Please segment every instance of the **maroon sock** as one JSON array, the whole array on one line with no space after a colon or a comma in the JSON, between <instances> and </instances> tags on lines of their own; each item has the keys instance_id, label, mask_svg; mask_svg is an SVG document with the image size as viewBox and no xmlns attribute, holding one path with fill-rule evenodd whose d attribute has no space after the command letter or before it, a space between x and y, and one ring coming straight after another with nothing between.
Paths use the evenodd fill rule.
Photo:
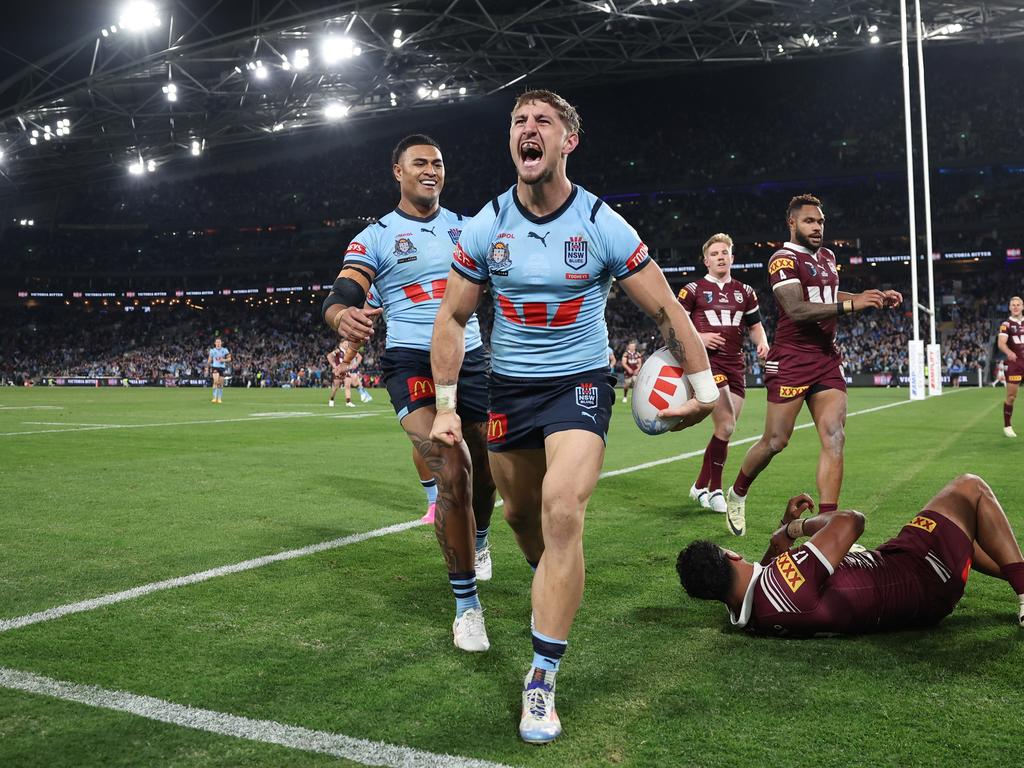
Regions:
<instances>
[{"instance_id":1,"label":"maroon sock","mask_svg":"<svg viewBox=\"0 0 1024 768\"><path fill-rule=\"evenodd\" d=\"M710 442L704 453L701 469L695 484L698 489L703 489L707 488L711 472L711 446Z\"/></svg>"},{"instance_id":2,"label":"maroon sock","mask_svg":"<svg viewBox=\"0 0 1024 768\"><path fill-rule=\"evenodd\" d=\"M740 470L733 485L733 491L735 495L742 496L746 496L752 483L754 478L750 478L741 470Z\"/></svg>"},{"instance_id":3,"label":"maroon sock","mask_svg":"<svg viewBox=\"0 0 1024 768\"><path fill-rule=\"evenodd\" d=\"M1004 427L1011 427L1011 422L1013 409L1013 405L1004 403L1003 411L1004 421Z\"/></svg>"},{"instance_id":4,"label":"maroon sock","mask_svg":"<svg viewBox=\"0 0 1024 768\"><path fill-rule=\"evenodd\" d=\"M722 440L712 435L705 453L705 461L707 464L710 456L710 462L708 484L709 491L717 490L721 490L722 486L722 476L727 456L729 444L727 440Z\"/></svg>"},{"instance_id":5,"label":"maroon sock","mask_svg":"<svg viewBox=\"0 0 1024 768\"><path fill-rule=\"evenodd\" d=\"M819 514L831 513L835 512L838 508L838 503L819 503L818 508Z\"/></svg>"},{"instance_id":6,"label":"maroon sock","mask_svg":"<svg viewBox=\"0 0 1024 768\"><path fill-rule=\"evenodd\" d=\"M1024 594L1024 562L1017 562L1001 566L1001 572L1016 593L1020 595Z\"/></svg>"}]
</instances>

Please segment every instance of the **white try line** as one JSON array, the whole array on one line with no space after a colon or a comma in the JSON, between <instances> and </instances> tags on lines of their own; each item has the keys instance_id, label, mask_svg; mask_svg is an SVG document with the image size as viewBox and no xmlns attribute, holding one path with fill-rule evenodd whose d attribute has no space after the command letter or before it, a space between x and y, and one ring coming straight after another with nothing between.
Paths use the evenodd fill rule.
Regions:
<instances>
[{"instance_id":1,"label":"white try line","mask_svg":"<svg viewBox=\"0 0 1024 768\"><path fill-rule=\"evenodd\" d=\"M146 584L127 590L91 599L62 605L16 618L0 619L0 633L82 612L88 611L144 596L155 592L202 582L216 577L254 569L277 562L288 560L407 530L422 524L418 520L413 520L300 548L269 555L184 576ZM704 450L700 449L670 457L601 473L600 478L614 477L703 455ZM876 412L914 402L907 399L849 413L849 417ZM731 445L741 445L759 440L760 435L732 442ZM796 430L813 426L812 422L797 425ZM502 506L503 500L499 499L495 506Z\"/></svg>"},{"instance_id":2,"label":"white try line","mask_svg":"<svg viewBox=\"0 0 1024 768\"><path fill-rule=\"evenodd\" d=\"M108 424L100 425L68 426L60 428L13 432L0 432L0 437L7 437L72 432L169 427L230 423L250 422L299 418L336 418L335 416L309 412L282 412L278 414L271 413L246 417L151 423L133 424ZM363 416L375 415L387 412L385 408L372 411L364 411ZM43 424L42 422L26 422L24 423Z\"/></svg>"},{"instance_id":3,"label":"white try line","mask_svg":"<svg viewBox=\"0 0 1024 768\"><path fill-rule=\"evenodd\" d=\"M318 731L267 720L257 720L231 714L178 704L153 697L62 681L27 672L0 667L0 687L80 703L93 707L127 713L155 721L250 741L282 746L302 751L329 755L369 766L386 766L394 768L510 768L503 764L471 758L440 754L393 744L356 738L337 733Z\"/></svg>"},{"instance_id":4,"label":"white try line","mask_svg":"<svg viewBox=\"0 0 1024 768\"><path fill-rule=\"evenodd\" d=\"M63 406L40 405L22 406L14 406L0 405L0 410L64 410Z\"/></svg>"}]
</instances>

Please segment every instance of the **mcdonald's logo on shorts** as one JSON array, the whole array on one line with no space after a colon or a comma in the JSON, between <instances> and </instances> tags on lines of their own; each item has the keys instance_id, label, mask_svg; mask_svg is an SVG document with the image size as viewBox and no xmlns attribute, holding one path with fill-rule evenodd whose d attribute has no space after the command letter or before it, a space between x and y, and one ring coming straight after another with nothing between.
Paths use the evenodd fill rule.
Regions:
<instances>
[{"instance_id":1,"label":"mcdonald's logo on shorts","mask_svg":"<svg viewBox=\"0 0 1024 768\"><path fill-rule=\"evenodd\" d=\"M922 515L917 515L908 525L925 531L932 534L937 525L936 521Z\"/></svg>"},{"instance_id":2,"label":"mcdonald's logo on shorts","mask_svg":"<svg viewBox=\"0 0 1024 768\"><path fill-rule=\"evenodd\" d=\"M508 433L508 419L506 414L490 413L489 416L487 432L487 439L488 443L504 442Z\"/></svg>"},{"instance_id":3,"label":"mcdonald's logo on shorts","mask_svg":"<svg viewBox=\"0 0 1024 768\"><path fill-rule=\"evenodd\" d=\"M779 397L784 398L792 398L801 395L809 389L809 385L805 385L794 387L786 386L779 386Z\"/></svg>"},{"instance_id":4,"label":"mcdonald's logo on shorts","mask_svg":"<svg viewBox=\"0 0 1024 768\"><path fill-rule=\"evenodd\" d=\"M433 398L435 395L435 390L434 383L430 377L411 377L407 379L407 385L409 392L410 398L413 402L428 397Z\"/></svg>"}]
</instances>

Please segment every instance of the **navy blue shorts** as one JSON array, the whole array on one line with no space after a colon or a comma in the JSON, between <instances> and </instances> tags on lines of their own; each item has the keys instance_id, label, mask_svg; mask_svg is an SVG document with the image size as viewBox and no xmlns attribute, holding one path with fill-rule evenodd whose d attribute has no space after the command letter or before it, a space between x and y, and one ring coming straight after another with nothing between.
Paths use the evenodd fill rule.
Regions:
<instances>
[{"instance_id":1,"label":"navy blue shorts","mask_svg":"<svg viewBox=\"0 0 1024 768\"><path fill-rule=\"evenodd\" d=\"M488 449L493 452L523 449L543 448L546 436L557 432L576 429L592 432L606 440L615 395L615 379L606 368L551 378L515 378L492 373L490 380L490 410L488 422Z\"/></svg>"},{"instance_id":2,"label":"navy blue shorts","mask_svg":"<svg viewBox=\"0 0 1024 768\"><path fill-rule=\"evenodd\" d=\"M404 348L392 348L386 350L381 360L381 367L386 387L399 420L420 407L435 407L435 391L431 367L429 351ZM470 422L483 423L487 421L489 357L482 346L466 354L459 375L457 394L457 412L461 419Z\"/></svg>"}]
</instances>

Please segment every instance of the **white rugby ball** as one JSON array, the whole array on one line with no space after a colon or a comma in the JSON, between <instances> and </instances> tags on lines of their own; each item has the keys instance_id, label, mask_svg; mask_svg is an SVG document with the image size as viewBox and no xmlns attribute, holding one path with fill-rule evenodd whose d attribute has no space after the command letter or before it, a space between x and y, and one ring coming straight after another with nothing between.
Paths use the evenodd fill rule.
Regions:
<instances>
[{"instance_id":1,"label":"white rugby ball","mask_svg":"<svg viewBox=\"0 0 1024 768\"><path fill-rule=\"evenodd\" d=\"M645 361L637 375L632 397L632 414L637 425L645 434L653 435L665 433L680 422L680 418L661 419L657 415L659 411L679 406L693 397L692 390L685 376L683 369L665 347L655 352Z\"/></svg>"}]
</instances>

